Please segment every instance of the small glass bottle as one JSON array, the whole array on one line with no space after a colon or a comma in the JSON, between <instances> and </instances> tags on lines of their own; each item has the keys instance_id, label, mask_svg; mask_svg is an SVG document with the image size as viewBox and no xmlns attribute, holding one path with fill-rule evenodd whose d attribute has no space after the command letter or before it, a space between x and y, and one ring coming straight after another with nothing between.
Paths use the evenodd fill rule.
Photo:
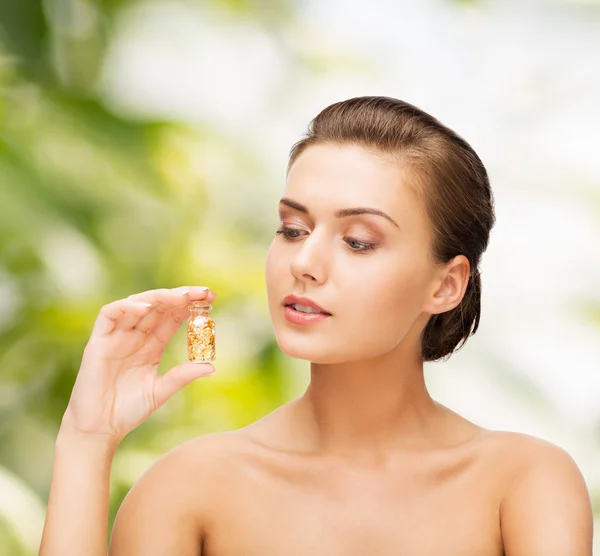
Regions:
<instances>
[{"instance_id":1,"label":"small glass bottle","mask_svg":"<svg viewBox=\"0 0 600 556\"><path fill-rule=\"evenodd\" d=\"M216 358L215 341L215 324L209 315L212 307L209 301L193 301L189 307L190 313L187 326L188 350L188 360L191 362L199 362L214 361Z\"/></svg>"}]
</instances>

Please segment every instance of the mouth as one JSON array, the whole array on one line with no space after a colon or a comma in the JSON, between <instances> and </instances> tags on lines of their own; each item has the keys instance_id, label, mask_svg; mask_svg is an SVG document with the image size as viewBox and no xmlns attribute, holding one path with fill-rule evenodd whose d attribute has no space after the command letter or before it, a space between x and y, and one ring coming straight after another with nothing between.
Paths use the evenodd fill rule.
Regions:
<instances>
[{"instance_id":1,"label":"mouth","mask_svg":"<svg viewBox=\"0 0 600 556\"><path fill-rule=\"evenodd\" d=\"M324 315L331 316L331 314L324 311L319 310L313 307L299 304L287 304L283 306L290 308L295 311L306 314L320 314Z\"/></svg>"},{"instance_id":2,"label":"mouth","mask_svg":"<svg viewBox=\"0 0 600 556\"><path fill-rule=\"evenodd\" d=\"M286 319L294 324L304 325L319 322L326 319L332 315L314 301L308 298L289 295L283 299L284 315Z\"/></svg>"},{"instance_id":3,"label":"mouth","mask_svg":"<svg viewBox=\"0 0 600 556\"><path fill-rule=\"evenodd\" d=\"M331 314L322 307L317 304L316 302L309 298L296 296L291 294L285 297L283 301L284 307L290 308L296 312L308 314L322 314L330 316Z\"/></svg>"},{"instance_id":4,"label":"mouth","mask_svg":"<svg viewBox=\"0 0 600 556\"><path fill-rule=\"evenodd\" d=\"M305 325L319 322L331 317L330 313L317 311L310 307L311 311L304 311L308 307L295 304L286 304L284 307L284 316L291 323L299 325Z\"/></svg>"}]
</instances>

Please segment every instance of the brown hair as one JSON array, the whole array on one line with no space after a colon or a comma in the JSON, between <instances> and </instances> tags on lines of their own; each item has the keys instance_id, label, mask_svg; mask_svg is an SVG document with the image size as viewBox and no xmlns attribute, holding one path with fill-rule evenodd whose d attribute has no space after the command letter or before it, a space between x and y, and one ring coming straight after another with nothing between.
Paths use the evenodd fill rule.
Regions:
<instances>
[{"instance_id":1,"label":"brown hair","mask_svg":"<svg viewBox=\"0 0 600 556\"><path fill-rule=\"evenodd\" d=\"M481 311L481 279L478 267L482 254L487 248L490 232L495 222L493 197L485 167L471 146L461 137L430 115L408 103L391 97L363 96L332 104L319 113L310 123L306 135L291 148L287 172L307 146L326 143L359 145L370 152L391 156L411 169L433 229L433 257L441 265L462 254L469 260L471 272L465 293L458 307L444 313L432 315L424 328L422 336L422 356L424 361L433 361L448 357L465 343L468 337L478 329Z\"/></svg>"}]
</instances>

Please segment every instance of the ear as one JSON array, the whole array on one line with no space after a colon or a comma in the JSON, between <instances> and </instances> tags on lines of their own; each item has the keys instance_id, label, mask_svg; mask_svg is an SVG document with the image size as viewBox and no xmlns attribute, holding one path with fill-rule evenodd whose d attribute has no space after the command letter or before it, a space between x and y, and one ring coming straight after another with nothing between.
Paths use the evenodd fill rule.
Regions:
<instances>
[{"instance_id":1,"label":"ear","mask_svg":"<svg viewBox=\"0 0 600 556\"><path fill-rule=\"evenodd\" d=\"M470 273L470 264L467 258L463 255L458 255L441 267L437 274L434 284L434 292L430 297L424 310L431 314L437 314L449 311L458 306L462 300L467 287Z\"/></svg>"}]
</instances>

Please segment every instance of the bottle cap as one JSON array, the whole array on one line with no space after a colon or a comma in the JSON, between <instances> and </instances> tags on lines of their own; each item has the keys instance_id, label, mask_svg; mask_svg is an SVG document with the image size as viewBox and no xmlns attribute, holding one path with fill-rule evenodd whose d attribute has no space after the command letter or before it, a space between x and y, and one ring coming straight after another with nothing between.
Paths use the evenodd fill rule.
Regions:
<instances>
[{"instance_id":1,"label":"bottle cap","mask_svg":"<svg viewBox=\"0 0 600 556\"><path fill-rule=\"evenodd\" d=\"M205 300L199 300L191 302L189 308L198 307L207 307L211 306L211 303L209 301Z\"/></svg>"}]
</instances>

